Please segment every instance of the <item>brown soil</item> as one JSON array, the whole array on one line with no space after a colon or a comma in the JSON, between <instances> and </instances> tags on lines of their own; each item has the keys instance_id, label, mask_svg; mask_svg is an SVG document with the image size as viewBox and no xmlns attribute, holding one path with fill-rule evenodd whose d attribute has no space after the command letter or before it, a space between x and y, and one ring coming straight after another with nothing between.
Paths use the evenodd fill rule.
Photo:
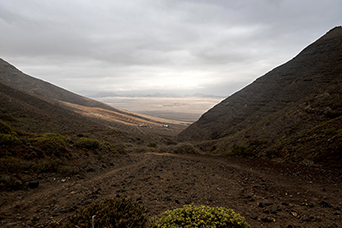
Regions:
<instances>
[{"instance_id":1,"label":"brown soil","mask_svg":"<svg viewBox=\"0 0 342 228\"><path fill-rule=\"evenodd\" d=\"M191 203L198 205L220 206L230 208L246 218L251 227L342 227L342 219L340 213L342 206L342 171L312 167L284 164L269 161L244 158L226 157L213 157L197 155L185 155L146 153L140 154L133 153L126 155L119 155L112 161L108 167L104 166L95 172L89 172L71 177L62 177L55 175L39 175L40 187L33 189L0 193L0 227L8 227L43 226L52 217L63 224L68 216L72 215L80 208L98 200L109 197L129 197L140 202L145 206L148 216L153 215Z\"/></svg>"}]
</instances>

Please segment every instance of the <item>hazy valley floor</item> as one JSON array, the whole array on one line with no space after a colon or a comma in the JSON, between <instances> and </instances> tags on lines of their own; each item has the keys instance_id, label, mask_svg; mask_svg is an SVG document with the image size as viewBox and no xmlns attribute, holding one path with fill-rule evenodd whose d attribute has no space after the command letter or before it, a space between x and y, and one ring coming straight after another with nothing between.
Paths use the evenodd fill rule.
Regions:
<instances>
[{"instance_id":1,"label":"hazy valley floor","mask_svg":"<svg viewBox=\"0 0 342 228\"><path fill-rule=\"evenodd\" d=\"M222 98L206 97L101 97L96 99L100 101L108 104L112 106L135 112L158 117L168 119L182 121L189 121L193 122L197 120L200 116L222 100Z\"/></svg>"},{"instance_id":2,"label":"hazy valley floor","mask_svg":"<svg viewBox=\"0 0 342 228\"><path fill-rule=\"evenodd\" d=\"M341 171L311 167L283 164L262 160L228 157L214 157L195 155L158 154L151 153L120 155L107 166L103 165L97 172L88 172L70 178L50 175L39 175L40 185L38 189L24 190L12 192L0 192L0 227L9 227L42 226L50 217L63 221L81 207L107 197L129 197L140 202L145 206L148 215L158 214L166 210L181 207L185 204L193 203L199 205L219 206L231 208L246 218L251 227L342 227L342 220L340 212L342 207L342 181Z\"/></svg>"}]
</instances>

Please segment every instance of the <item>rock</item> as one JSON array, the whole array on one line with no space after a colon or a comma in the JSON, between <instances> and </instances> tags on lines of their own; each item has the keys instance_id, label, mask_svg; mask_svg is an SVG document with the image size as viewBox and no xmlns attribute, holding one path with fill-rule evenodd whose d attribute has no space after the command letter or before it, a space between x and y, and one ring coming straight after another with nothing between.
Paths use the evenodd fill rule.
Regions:
<instances>
[{"instance_id":1,"label":"rock","mask_svg":"<svg viewBox=\"0 0 342 228\"><path fill-rule=\"evenodd\" d=\"M32 189L34 188L38 188L39 186L39 181L37 180L33 181L31 181L28 183L28 187Z\"/></svg>"},{"instance_id":2,"label":"rock","mask_svg":"<svg viewBox=\"0 0 342 228\"><path fill-rule=\"evenodd\" d=\"M310 221L315 222L317 220L315 216L312 215L309 217Z\"/></svg>"},{"instance_id":3,"label":"rock","mask_svg":"<svg viewBox=\"0 0 342 228\"><path fill-rule=\"evenodd\" d=\"M273 214L277 214L277 210L273 208L271 208L270 213Z\"/></svg>"},{"instance_id":4,"label":"rock","mask_svg":"<svg viewBox=\"0 0 342 228\"><path fill-rule=\"evenodd\" d=\"M263 217L262 216L261 221L266 222L272 222L275 220L273 218L269 217Z\"/></svg>"},{"instance_id":5,"label":"rock","mask_svg":"<svg viewBox=\"0 0 342 228\"><path fill-rule=\"evenodd\" d=\"M329 202L323 201L319 203L323 208L331 208L332 207L331 204L327 203Z\"/></svg>"},{"instance_id":6,"label":"rock","mask_svg":"<svg viewBox=\"0 0 342 228\"><path fill-rule=\"evenodd\" d=\"M265 207L264 203L260 202L258 203L258 207L262 207L261 208Z\"/></svg>"},{"instance_id":7,"label":"rock","mask_svg":"<svg viewBox=\"0 0 342 228\"><path fill-rule=\"evenodd\" d=\"M295 217L299 216L298 215L297 212L293 211L292 211L289 213Z\"/></svg>"},{"instance_id":8,"label":"rock","mask_svg":"<svg viewBox=\"0 0 342 228\"><path fill-rule=\"evenodd\" d=\"M303 215L301 219L302 221L307 222L311 221L310 217L306 215Z\"/></svg>"},{"instance_id":9,"label":"rock","mask_svg":"<svg viewBox=\"0 0 342 228\"><path fill-rule=\"evenodd\" d=\"M250 216L251 219L256 220L258 219L258 215L253 214L253 215Z\"/></svg>"}]
</instances>

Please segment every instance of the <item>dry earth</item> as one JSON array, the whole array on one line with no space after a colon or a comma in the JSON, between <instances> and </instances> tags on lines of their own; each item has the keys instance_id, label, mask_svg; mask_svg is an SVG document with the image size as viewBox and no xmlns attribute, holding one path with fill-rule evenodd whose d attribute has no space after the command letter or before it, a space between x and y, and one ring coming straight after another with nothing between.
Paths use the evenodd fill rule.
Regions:
<instances>
[{"instance_id":1,"label":"dry earth","mask_svg":"<svg viewBox=\"0 0 342 228\"><path fill-rule=\"evenodd\" d=\"M12 192L0 192L0 227L43 227L47 220L52 217L63 223L67 217L73 214L80 208L98 200L108 197L129 197L142 203L145 207L148 215L152 215L187 204L193 203L199 205L219 206L231 208L246 218L251 227L342 227L342 220L340 212L342 207L342 171L311 167L276 163L270 161L230 157L215 157L195 155L158 154L153 152L141 154L133 153L116 157L108 166L102 166L96 173L93 169L71 178L66 177L43 175L38 176L40 183L39 188Z\"/></svg>"}]
</instances>

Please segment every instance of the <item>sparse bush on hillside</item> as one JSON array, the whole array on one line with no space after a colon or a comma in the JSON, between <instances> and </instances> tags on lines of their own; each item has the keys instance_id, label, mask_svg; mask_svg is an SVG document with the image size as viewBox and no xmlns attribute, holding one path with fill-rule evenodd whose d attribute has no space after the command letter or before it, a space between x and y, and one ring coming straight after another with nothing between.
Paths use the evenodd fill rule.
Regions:
<instances>
[{"instance_id":1,"label":"sparse bush on hillside","mask_svg":"<svg viewBox=\"0 0 342 228\"><path fill-rule=\"evenodd\" d=\"M44 151L47 155L53 155L60 156L64 153L66 152L66 138L56 133L46 133L34 139L33 144Z\"/></svg>"},{"instance_id":2,"label":"sparse bush on hillside","mask_svg":"<svg viewBox=\"0 0 342 228\"><path fill-rule=\"evenodd\" d=\"M63 164L62 160L58 159L50 159L46 161L42 160L39 160L35 162L35 163L31 165L31 169L35 172L39 173L54 172L58 171L59 168L61 164Z\"/></svg>"},{"instance_id":3,"label":"sparse bush on hillside","mask_svg":"<svg viewBox=\"0 0 342 228\"><path fill-rule=\"evenodd\" d=\"M245 218L234 212L233 210L221 207L201 206L197 207L192 204L190 205L185 205L181 208L176 209L167 211L158 217L154 217L151 219L148 227L152 228L165 227L165 228L170 227L178 228L187 227L197 227L228 228L226 227L235 228L250 228L249 224L246 222Z\"/></svg>"},{"instance_id":4,"label":"sparse bush on hillside","mask_svg":"<svg viewBox=\"0 0 342 228\"><path fill-rule=\"evenodd\" d=\"M144 208L137 203L129 199L106 199L100 202L95 203L83 209L78 213L74 216L69 218L69 223L65 226L70 227L92 227L92 216L95 215L94 220L94 228L111 227L121 228L134 227L146 227L147 221L146 216L145 218Z\"/></svg>"},{"instance_id":5,"label":"sparse bush on hillside","mask_svg":"<svg viewBox=\"0 0 342 228\"><path fill-rule=\"evenodd\" d=\"M76 135L77 137L82 138L83 137L87 138L89 137L81 133L80 133Z\"/></svg>"},{"instance_id":6,"label":"sparse bush on hillside","mask_svg":"<svg viewBox=\"0 0 342 228\"><path fill-rule=\"evenodd\" d=\"M4 172L11 173L21 172L23 170L24 166L22 160L14 157L2 157L4 158L0 158L0 172Z\"/></svg>"},{"instance_id":7,"label":"sparse bush on hillside","mask_svg":"<svg viewBox=\"0 0 342 228\"><path fill-rule=\"evenodd\" d=\"M155 143L150 143L149 142L148 147L153 147L153 148L157 147L157 144Z\"/></svg>"},{"instance_id":8,"label":"sparse bush on hillside","mask_svg":"<svg viewBox=\"0 0 342 228\"><path fill-rule=\"evenodd\" d=\"M253 149L243 146L235 145L234 145L233 144L233 148L232 151L230 151L224 154L227 156L234 156L251 157L255 157L256 155L253 151Z\"/></svg>"},{"instance_id":9,"label":"sparse bush on hillside","mask_svg":"<svg viewBox=\"0 0 342 228\"><path fill-rule=\"evenodd\" d=\"M3 190L16 190L23 189L25 186L25 182L15 177L7 175L1 174L0 175L0 189Z\"/></svg>"},{"instance_id":10,"label":"sparse bush on hillside","mask_svg":"<svg viewBox=\"0 0 342 228\"><path fill-rule=\"evenodd\" d=\"M3 145L17 145L22 143L20 139L16 136L11 134L1 134L0 132L0 146Z\"/></svg>"},{"instance_id":11,"label":"sparse bush on hillside","mask_svg":"<svg viewBox=\"0 0 342 228\"><path fill-rule=\"evenodd\" d=\"M126 146L122 144L114 144L111 146L111 150L113 150L118 153L121 154L125 154L126 152Z\"/></svg>"},{"instance_id":12,"label":"sparse bush on hillside","mask_svg":"<svg viewBox=\"0 0 342 228\"><path fill-rule=\"evenodd\" d=\"M0 120L0 133L5 134L13 134L14 132L14 130L11 126L4 122Z\"/></svg>"},{"instance_id":13,"label":"sparse bush on hillside","mask_svg":"<svg viewBox=\"0 0 342 228\"><path fill-rule=\"evenodd\" d=\"M6 114L1 114L0 117L1 120L6 121L19 122L19 120L10 115Z\"/></svg>"},{"instance_id":14,"label":"sparse bush on hillside","mask_svg":"<svg viewBox=\"0 0 342 228\"><path fill-rule=\"evenodd\" d=\"M173 147L173 151L172 152L176 154L198 154L199 152L199 150L195 148L192 144L188 143L182 143L178 144Z\"/></svg>"},{"instance_id":15,"label":"sparse bush on hillside","mask_svg":"<svg viewBox=\"0 0 342 228\"><path fill-rule=\"evenodd\" d=\"M75 144L77 147L89 149L98 149L100 146L100 142L98 140L85 137L81 137Z\"/></svg>"},{"instance_id":16,"label":"sparse bush on hillside","mask_svg":"<svg viewBox=\"0 0 342 228\"><path fill-rule=\"evenodd\" d=\"M200 152L201 151L196 148L190 143L180 143L176 145L163 146L159 148L158 152L161 153L166 153L183 154L199 154Z\"/></svg>"}]
</instances>

